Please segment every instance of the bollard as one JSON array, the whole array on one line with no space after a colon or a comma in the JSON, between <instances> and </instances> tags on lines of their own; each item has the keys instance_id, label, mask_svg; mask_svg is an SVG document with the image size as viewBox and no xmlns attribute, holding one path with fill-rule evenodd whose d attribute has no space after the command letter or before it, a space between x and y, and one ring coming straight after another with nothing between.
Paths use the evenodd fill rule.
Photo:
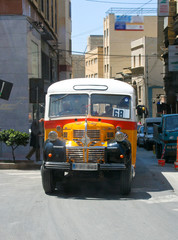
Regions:
<instances>
[{"instance_id":1,"label":"bollard","mask_svg":"<svg viewBox=\"0 0 178 240\"><path fill-rule=\"evenodd\" d=\"M158 159L158 164L161 166L165 166L165 159L163 159L165 153L166 143L164 146L164 150L163 148L161 159Z\"/></svg>"},{"instance_id":2,"label":"bollard","mask_svg":"<svg viewBox=\"0 0 178 240\"><path fill-rule=\"evenodd\" d=\"M155 151L155 145L153 145L153 154L157 153Z\"/></svg>"}]
</instances>

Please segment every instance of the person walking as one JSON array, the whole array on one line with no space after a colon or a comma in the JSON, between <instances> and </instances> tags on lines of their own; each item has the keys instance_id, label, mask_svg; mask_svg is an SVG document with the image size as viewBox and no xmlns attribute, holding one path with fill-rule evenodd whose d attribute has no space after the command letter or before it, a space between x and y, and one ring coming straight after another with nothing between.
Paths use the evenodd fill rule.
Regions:
<instances>
[{"instance_id":1,"label":"person walking","mask_svg":"<svg viewBox=\"0 0 178 240\"><path fill-rule=\"evenodd\" d=\"M35 152L36 154L36 161L40 161L40 148L39 137L41 133L39 128L39 124L37 119L33 120L31 127L30 145L32 147L29 152L26 156L26 157L29 161L31 157Z\"/></svg>"}]
</instances>

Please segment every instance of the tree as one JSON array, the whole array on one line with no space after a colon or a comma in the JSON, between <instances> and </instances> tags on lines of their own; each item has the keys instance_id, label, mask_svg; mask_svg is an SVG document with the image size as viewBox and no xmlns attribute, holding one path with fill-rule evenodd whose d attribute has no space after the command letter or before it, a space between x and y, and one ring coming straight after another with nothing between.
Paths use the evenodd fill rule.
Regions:
<instances>
[{"instance_id":1,"label":"tree","mask_svg":"<svg viewBox=\"0 0 178 240\"><path fill-rule=\"evenodd\" d=\"M26 146L28 144L29 140L29 134L28 134L24 132L16 131L14 129L10 129L8 130L4 130L0 132L0 141L4 142L6 145L11 147L12 151L13 160L15 163L15 150L18 146L23 145L21 146Z\"/></svg>"}]
</instances>

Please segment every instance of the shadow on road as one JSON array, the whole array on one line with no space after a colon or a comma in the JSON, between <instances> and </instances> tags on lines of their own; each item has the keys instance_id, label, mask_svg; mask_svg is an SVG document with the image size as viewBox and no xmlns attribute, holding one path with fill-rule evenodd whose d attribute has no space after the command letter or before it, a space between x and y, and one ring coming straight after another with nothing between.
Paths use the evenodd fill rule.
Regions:
<instances>
[{"instance_id":1,"label":"shadow on road","mask_svg":"<svg viewBox=\"0 0 178 240\"><path fill-rule=\"evenodd\" d=\"M147 151L143 149L138 148L137 153L136 175L133 180L131 193L127 196L122 196L120 193L119 184L104 178L100 179L87 178L83 179L78 178L74 177L66 177L66 178L62 185L58 184L57 188L53 196L56 196L60 198L67 199L71 198L74 199L93 200L91 199L108 200L120 200L118 199L131 200L133 199L138 200L146 200L151 198L151 192L158 192L170 190L174 190L162 173L162 172L166 171L171 172L175 170L169 165L162 167L158 166L155 156L152 151Z\"/></svg>"}]
</instances>

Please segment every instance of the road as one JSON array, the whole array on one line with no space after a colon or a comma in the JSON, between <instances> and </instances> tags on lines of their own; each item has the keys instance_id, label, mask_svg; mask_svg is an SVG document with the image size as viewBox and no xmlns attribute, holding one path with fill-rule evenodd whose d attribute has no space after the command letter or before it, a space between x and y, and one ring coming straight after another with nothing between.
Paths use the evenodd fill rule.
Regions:
<instances>
[{"instance_id":1,"label":"road","mask_svg":"<svg viewBox=\"0 0 178 240\"><path fill-rule=\"evenodd\" d=\"M122 197L116 189L103 180L97 181L82 182L79 180L74 181L68 189L69 184L67 179L64 187L57 191L52 195L45 195L42 189L40 171L36 170L23 171L21 170L0 170L0 239L7 240L42 240L118 240L126 240L130 239L135 240L141 239L162 240L177 240L178 236L178 173L174 168L173 164L167 164L163 167L158 166L157 161L153 152L138 148L137 153L137 160L136 175L133 184L131 194L127 197Z\"/></svg>"}]
</instances>

